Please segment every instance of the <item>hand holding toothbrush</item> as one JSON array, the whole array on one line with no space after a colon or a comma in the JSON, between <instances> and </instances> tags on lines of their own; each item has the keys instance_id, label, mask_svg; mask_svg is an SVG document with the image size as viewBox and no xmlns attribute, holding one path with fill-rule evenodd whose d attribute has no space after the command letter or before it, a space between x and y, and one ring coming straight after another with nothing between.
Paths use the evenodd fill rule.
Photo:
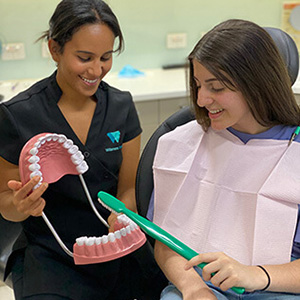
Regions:
<instances>
[{"instance_id":1,"label":"hand holding toothbrush","mask_svg":"<svg viewBox=\"0 0 300 300\"><path fill-rule=\"evenodd\" d=\"M249 292L256 290L261 290L265 288L268 284L268 278L265 273L262 269L256 266L252 266L244 265L235 260L222 252L213 252L209 253L203 253L196 256L187 262L185 266L185 271L204 262L208 263L202 268L202 276L205 281L210 281L214 286L218 287L222 290L225 291L235 286L242 286Z\"/></svg>"}]
</instances>

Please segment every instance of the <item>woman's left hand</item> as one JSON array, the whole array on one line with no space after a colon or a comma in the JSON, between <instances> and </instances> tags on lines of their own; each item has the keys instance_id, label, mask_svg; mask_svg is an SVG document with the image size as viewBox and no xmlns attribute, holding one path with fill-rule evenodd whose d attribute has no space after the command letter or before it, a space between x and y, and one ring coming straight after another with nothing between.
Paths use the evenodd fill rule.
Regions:
<instances>
[{"instance_id":1,"label":"woman's left hand","mask_svg":"<svg viewBox=\"0 0 300 300\"><path fill-rule=\"evenodd\" d=\"M250 266L244 265L235 260L222 252L212 252L210 253L204 253L197 256L188 261L185 267L185 270L189 270L189 269L202 263L207 263L207 265L203 268L202 273L203 279L207 281L211 281L214 286L218 287L222 290L225 291L233 287L244 287L248 291L252 291L262 289L267 285L268 279L262 270L256 266Z\"/></svg>"},{"instance_id":2,"label":"woman's left hand","mask_svg":"<svg viewBox=\"0 0 300 300\"><path fill-rule=\"evenodd\" d=\"M114 232L115 231L114 228L115 222L117 222L117 215L115 213L111 213L107 220L107 221L109 225L110 226L108 231L110 232Z\"/></svg>"}]
</instances>

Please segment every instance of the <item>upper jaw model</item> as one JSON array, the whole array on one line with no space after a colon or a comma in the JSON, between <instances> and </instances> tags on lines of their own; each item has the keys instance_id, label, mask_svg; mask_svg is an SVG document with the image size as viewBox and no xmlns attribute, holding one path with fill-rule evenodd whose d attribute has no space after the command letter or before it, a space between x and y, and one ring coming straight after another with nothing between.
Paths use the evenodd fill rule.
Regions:
<instances>
[{"instance_id":1,"label":"upper jaw model","mask_svg":"<svg viewBox=\"0 0 300 300\"><path fill-rule=\"evenodd\" d=\"M34 189L40 186L43 182L52 183L57 181L66 174L78 175L88 200L94 212L101 222L107 227L109 226L96 209L82 175L89 169L80 150L72 141L62 134L50 133L42 133L33 137L26 143L21 152L19 162L20 175L23 185L35 176L40 176L40 180ZM68 255L74 258L75 264L87 264L103 262L115 259L131 253L140 247L146 242L146 238L144 234L136 224L124 215L118 216L115 226L115 232L101 237L83 237L77 238L73 248L74 254L69 250L62 241L43 211L42 216L51 231L59 244Z\"/></svg>"}]
</instances>

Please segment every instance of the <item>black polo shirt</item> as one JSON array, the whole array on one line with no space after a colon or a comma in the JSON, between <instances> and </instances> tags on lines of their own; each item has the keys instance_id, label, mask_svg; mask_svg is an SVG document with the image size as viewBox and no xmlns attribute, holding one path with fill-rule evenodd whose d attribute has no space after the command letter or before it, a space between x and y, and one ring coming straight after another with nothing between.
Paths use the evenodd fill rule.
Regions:
<instances>
[{"instance_id":1,"label":"black polo shirt","mask_svg":"<svg viewBox=\"0 0 300 300\"><path fill-rule=\"evenodd\" d=\"M89 170L83 175L95 205L102 216L107 218L109 214L97 201L97 194L101 189L116 196L119 169L122 161L122 144L138 136L141 132L141 128L133 101L130 93L119 91L102 81L95 95L97 104L85 146L82 144L69 125L57 105L62 93L56 81L56 72L53 75L37 83L11 100L0 104L0 155L6 160L17 165L20 153L24 145L29 139L37 134L45 132L63 134L77 145L85 157ZM115 289L115 285L120 278L120 269L126 258L100 264L83 266L75 266L72 258L68 257L59 246L41 217L30 217L22 223L24 234L15 245L15 249L24 249L24 283L23 296L27 296L40 293L54 293L74 299L106 299L107 295ZM50 184L48 189L43 196L46 201L45 213L66 245L71 251L76 238L80 236L100 236L107 234L107 230L94 214L87 200L78 176L72 175L66 175L55 183ZM111 138L108 133L120 131L120 140Z\"/></svg>"}]
</instances>

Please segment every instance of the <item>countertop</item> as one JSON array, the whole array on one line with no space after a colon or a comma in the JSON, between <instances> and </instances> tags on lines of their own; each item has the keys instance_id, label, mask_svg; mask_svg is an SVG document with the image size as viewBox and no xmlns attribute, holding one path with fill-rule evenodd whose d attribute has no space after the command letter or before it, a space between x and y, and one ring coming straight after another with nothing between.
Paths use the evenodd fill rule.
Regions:
<instances>
[{"instance_id":1,"label":"countertop","mask_svg":"<svg viewBox=\"0 0 300 300\"><path fill-rule=\"evenodd\" d=\"M133 100L137 102L161 99L167 99L183 97L187 96L186 73L185 69L181 68L171 69L167 70L159 69L153 69L141 70L145 73L143 76L132 78L119 77L117 72L108 73L104 80L109 84L123 91L130 91L133 97ZM40 79L21 79L23 80L0 81L0 95L4 96L4 101L8 100L20 92L26 89Z\"/></svg>"},{"instance_id":2,"label":"countertop","mask_svg":"<svg viewBox=\"0 0 300 300\"><path fill-rule=\"evenodd\" d=\"M141 70L144 72L144 76L133 78L129 78L119 77L117 72L108 73L104 80L111 85L121 90L130 91L133 97L133 100L137 102L161 99L168 99L184 97L188 96L187 89L187 81L186 70L183 68L178 68L174 69L170 69L166 70L162 69L151 69ZM4 96L4 101L8 100L20 92L26 89L40 79L21 79L23 80L0 81L0 95ZM300 94L300 71L296 82L292 87L295 94Z\"/></svg>"}]
</instances>

